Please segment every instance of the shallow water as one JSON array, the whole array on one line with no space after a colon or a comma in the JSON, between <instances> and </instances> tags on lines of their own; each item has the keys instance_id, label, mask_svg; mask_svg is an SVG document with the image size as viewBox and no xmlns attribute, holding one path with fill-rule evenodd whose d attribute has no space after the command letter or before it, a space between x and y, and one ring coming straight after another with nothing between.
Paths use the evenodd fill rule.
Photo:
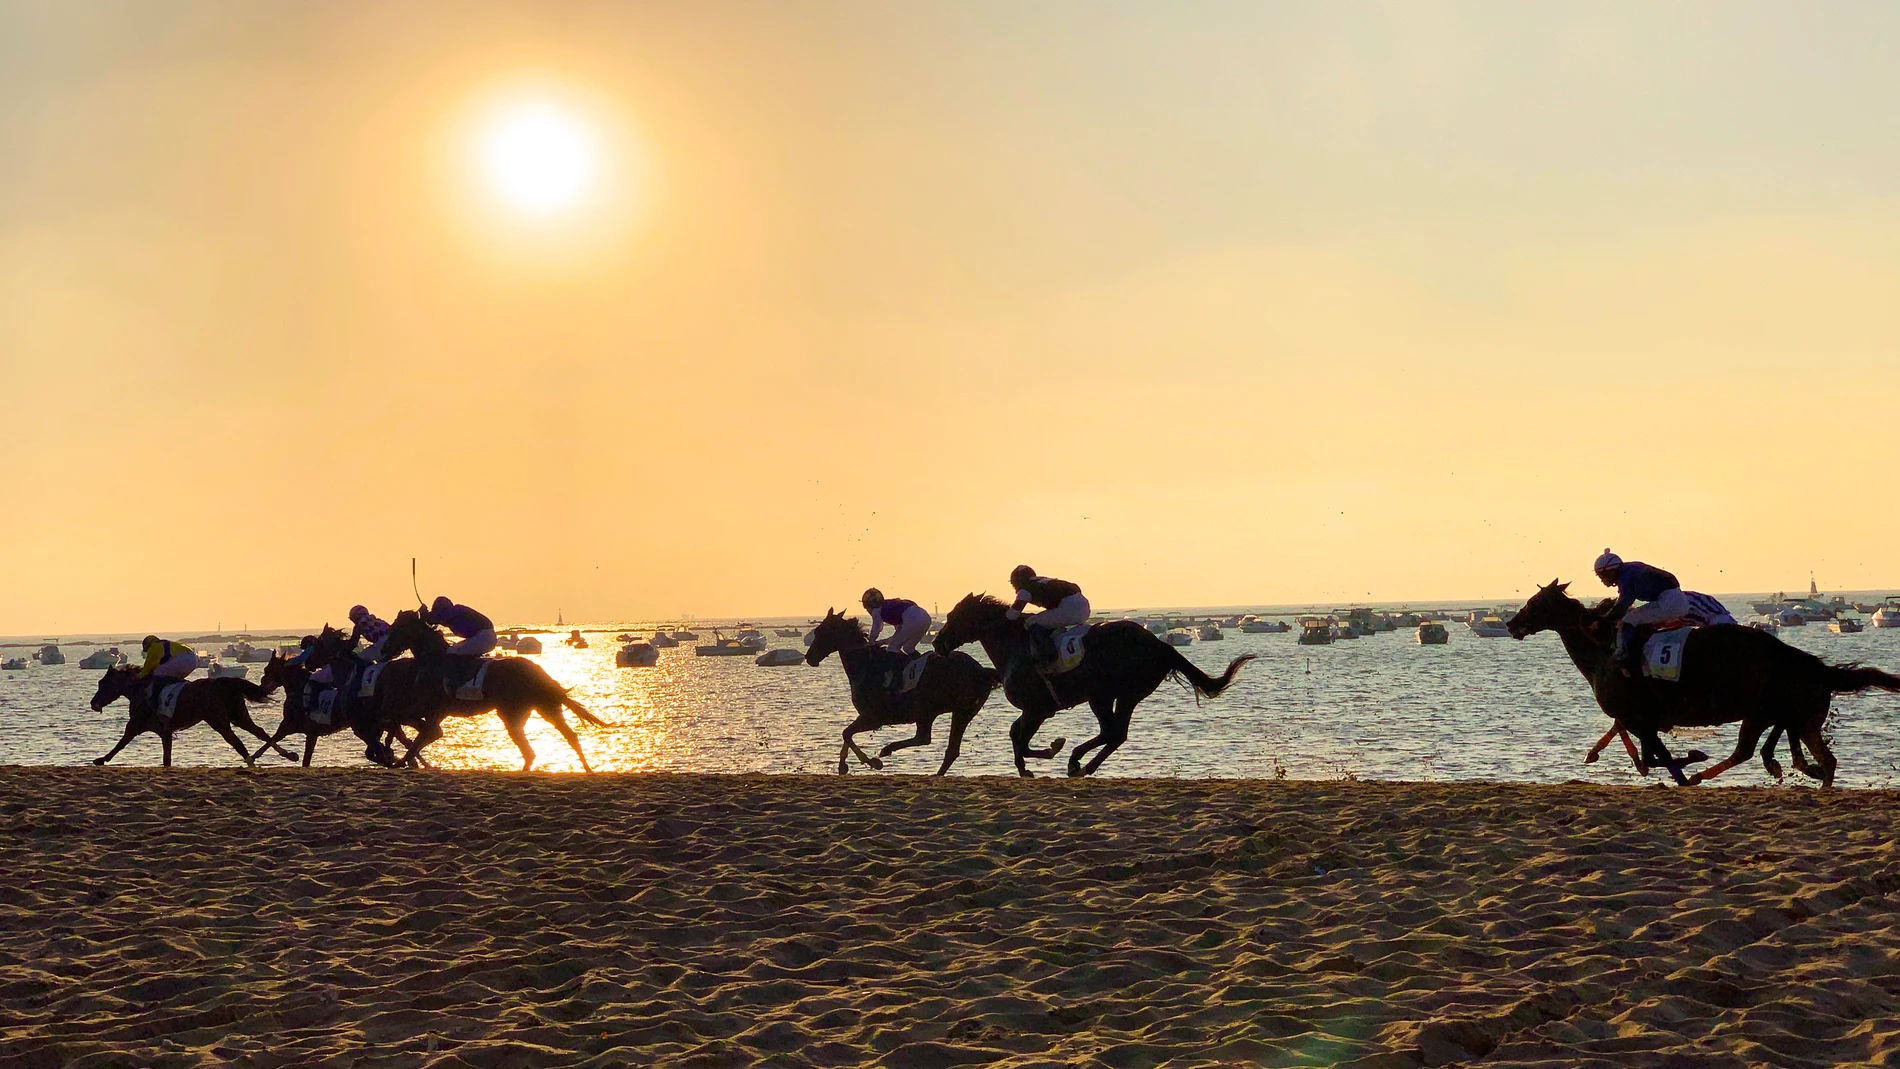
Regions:
<instances>
[{"instance_id":1,"label":"shallow water","mask_svg":"<svg viewBox=\"0 0 1900 1069\"><path fill-rule=\"evenodd\" d=\"M1609 725L1552 634L1525 640L1481 639L1454 623L1449 646L1423 647L1405 630L1319 647L1299 647L1294 634L1246 635L1231 630L1224 641L1193 644L1185 656L1213 674L1242 652L1259 655L1225 696L1197 704L1188 691L1168 683L1137 710L1129 740L1101 769L1106 776L1325 778L1642 782L1618 746L1590 767L1580 757ZM596 769L749 772L828 772L835 769L840 732L851 717L844 675L834 659L818 667L756 667L750 657L700 658L687 645L664 651L656 667L621 669L614 666L614 631L652 629L606 623L590 649L570 650L551 634L538 661L611 727L578 729ZM95 715L87 706L99 673L75 667L91 643L66 642L67 665L0 673L0 764L76 764L105 753L126 723L123 701ZM1845 786L1893 786L1900 780L1900 695L1837 696L1830 728ZM430 758L446 767L518 768L520 757L497 718L453 719ZM1785 641L1837 661L1857 660L1900 671L1900 629L1841 636L1812 625L1781 632ZM973 723L954 772L966 775L1012 775L1007 729L1014 712L998 694ZM199 726L176 737L174 763L228 765L237 757L214 732ZM579 771L577 759L553 730L536 717L527 731L541 770ZM931 773L940 762L946 718L933 745L899 752L887 761L886 773ZM1055 717L1038 737L1079 743L1095 734L1094 717L1083 708ZM361 764L360 746L348 732L319 742L317 762L329 765ZM1684 732L1676 751L1695 745L1720 759L1734 743L1734 727ZM149 734L132 743L114 764L159 764L159 741ZM1723 784L1760 785L1774 782L1753 762L1722 777ZM859 738L867 752L911 732L895 728ZM277 709L265 706L255 716L267 730L277 724ZM1067 758L1031 766L1059 776ZM136 635L105 643L133 649ZM799 639L770 639L774 646L799 647Z\"/></svg>"}]
</instances>

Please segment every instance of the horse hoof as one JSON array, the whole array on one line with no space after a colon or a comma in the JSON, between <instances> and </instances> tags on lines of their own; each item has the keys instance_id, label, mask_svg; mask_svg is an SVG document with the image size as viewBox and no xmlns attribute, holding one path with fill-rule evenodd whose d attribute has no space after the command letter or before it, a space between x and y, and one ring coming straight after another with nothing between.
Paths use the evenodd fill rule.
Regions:
<instances>
[{"instance_id":1,"label":"horse hoof","mask_svg":"<svg viewBox=\"0 0 1900 1069\"><path fill-rule=\"evenodd\" d=\"M1062 751L1066 744L1066 739L1061 736L1052 741L1048 748L1051 757L1053 757Z\"/></svg>"},{"instance_id":2,"label":"horse hoof","mask_svg":"<svg viewBox=\"0 0 1900 1069\"><path fill-rule=\"evenodd\" d=\"M1699 750L1691 750L1681 763L1685 765L1695 763L1708 761L1710 759L1708 754Z\"/></svg>"},{"instance_id":3,"label":"horse hoof","mask_svg":"<svg viewBox=\"0 0 1900 1069\"><path fill-rule=\"evenodd\" d=\"M1583 761L1583 763L1587 765L1596 763L1599 759L1599 754L1593 752L1586 755Z\"/></svg>"},{"instance_id":4,"label":"horse hoof","mask_svg":"<svg viewBox=\"0 0 1900 1069\"><path fill-rule=\"evenodd\" d=\"M838 775L844 775L848 774L848 765L844 760L840 760L838 764L837 771Z\"/></svg>"},{"instance_id":5,"label":"horse hoof","mask_svg":"<svg viewBox=\"0 0 1900 1069\"><path fill-rule=\"evenodd\" d=\"M882 771L884 767L884 762L879 758L874 757L867 763L872 770Z\"/></svg>"},{"instance_id":6,"label":"horse hoof","mask_svg":"<svg viewBox=\"0 0 1900 1069\"><path fill-rule=\"evenodd\" d=\"M104 758L93 759L92 763L96 766L102 767L106 762Z\"/></svg>"},{"instance_id":7,"label":"horse hoof","mask_svg":"<svg viewBox=\"0 0 1900 1069\"><path fill-rule=\"evenodd\" d=\"M1077 778L1081 777L1085 774L1079 764L1072 763L1068 766L1067 775L1071 778Z\"/></svg>"}]
</instances>

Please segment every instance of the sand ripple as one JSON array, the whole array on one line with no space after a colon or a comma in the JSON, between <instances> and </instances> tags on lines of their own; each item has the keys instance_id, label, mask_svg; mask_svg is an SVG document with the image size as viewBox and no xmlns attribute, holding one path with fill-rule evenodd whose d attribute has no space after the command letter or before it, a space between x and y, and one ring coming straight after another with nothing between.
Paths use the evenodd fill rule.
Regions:
<instances>
[{"instance_id":1,"label":"sand ripple","mask_svg":"<svg viewBox=\"0 0 1900 1069\"><path fill-rule=\"evenodd\" d=\"M1360 1065L1825 1065L1900 1062L1900 861L1890 840L1900 797L1890 793L1509 786L710 776L526 777L500 774L0 768L0 1069L67 1066L904 1066Z\"/></svg>"}]
</instances>

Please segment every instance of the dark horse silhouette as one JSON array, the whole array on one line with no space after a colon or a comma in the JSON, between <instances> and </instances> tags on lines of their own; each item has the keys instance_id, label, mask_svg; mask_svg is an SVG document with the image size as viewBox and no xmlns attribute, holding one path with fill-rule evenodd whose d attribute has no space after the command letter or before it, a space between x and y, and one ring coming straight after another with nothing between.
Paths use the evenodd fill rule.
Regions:
<instances>
[{"instance_id":1,"label":"dark horse silhouette","mask_svg":"<svg viewBox=\"0 0 1900 1069\"><path fill-rule=\"evenodd\" d=\"M254 760L268 748L291 734L302 734L305 739L301 764L305 767L311 766L318 739L354 726L360 716L372 724L381 725L381 696L387 692L380 685L376 694L368 699L351 694L347 700L340 700L328 724L311 719L305 705L305 686L312 672L309 663L320 667L335 660L347 643L347 635L326 625L308 664L292 666L281 654L273 656L266 666L259 684L268 695L281 687L285 692L283 715L278 727L252 755ZM399 725L389 725L388 738L402 741L407 747L411 741ZM413 673L414 660L397 662ZM386 753L388 740L372 738ZM383 675L388 678L394 665L385 666ZM427 768L427 763L418 752L414 757ZM349 680L339 673L340 685L348 685Z\"/></svg>"},{"instance_id":2,"label":"dark horse silhouette","mask_svg":"<svg viewBox=\"0 0 1900 1069\"><path fill-rule=\"evenodd\" d=\"M1700 784L1749 759L1764 730L1774 729L1764 750L1764 766L1778 778L1781 770L1769 753L1780 730L1789 732L1794 763L1801 772L1830 786L1838 764L1822 732L1833 695L1875 688L1900 693L1900 677L1860 665L1830 665L1813 655L1786 645L1769 633L1735 624L1697 628L1685 645L1680 679L1672 682L1626 675L1613 661L1614 603L1607 600L1592 610L1567 594L1567 585L1554 580L1535 594L1508 626L1513 636L1520 639L1545 630L1556 630L1574 664L1590 684L1601 709L1642 741L1642 761L1667 768L1679 783ZM1657 734L1680 726L1711 726L1741 721L1736 747L1728 758L1686 779ZM1814 755L1819 768L1808 765L1794 739Z\"/></svg>"},{"instance_id":3,"label":"dark horse silhouette","mask_svg":"<svg viewBox=\"0 0 1900 1069\"><path fill-rule=\"evenodd\" d=\"M263 702L269 697L261 687L241 677L188 680L171 718L159 716L155 703L157 685L171 681L139 677L137 665L127 665L106 669L90 704L96 713L120 697L126 697L132 709L122 738L107 754L93 760L95 765L104 765L141 733L150 731L160 735L164 767L172 767L172 735L202 722L209 725L232 746L248 767L255 760L233 731L234 725L267 742L270 738L252 719L247 702ZM275 749L290 761L297 758L281 747Z\"/></svg>"},{"instance_id":4,"label":"dark horse silhouette","mask_svg":"<svg viewBox=\"0 0 1900 1069\"><path fill-rule=\"evenodd\" d=\"M413 652L415 668L407 686L401 689L388 681L380 727L409 721L423 725L414 744L406 748L405 763L442 735L440 723L444 716L477 716L494 710L500 717L524 759L523 772L531 769L536 758L523 731L528 717L537 711L561 734L581 760L584 770L592 772L579 739L562 714L564 706L592 726L608 726L578 703L535 662L519 657L495 658L490 664L481 701L465 701L453 698L442 688L447 645L440 633L411 609L398 613L382 646L385 658L393 658L405 651ZM370 725L358 723L359 735Z\"/></svg>"},{"instance_id":5,"label":"dark horse silhouette","mask_svg":"<svg viewBox=\"0 0 1900 1069\"><path fill-rule=\"evenodd\" d=\"M1027 629L1023 619L1009 619L1005 604L987 595L971 593L951 610L934 643L942 654L974 641L981 644L992 663L1004 667L1004 694L1022 712L1010 729L1018 775L1031 777L1024 758L1045 755L1028 747L1036 731L1056 712L1087 701L1099 722L1100 733L1071 751L1068 770L1069 776L1091 775L1126 739L1135 706L1171 677L1185 679L1200 696L1213 697L1223 693L1252 654L1235 658L1220 677L1211 677L1141 625L1132 621L1116 621L1096 626L1085 636L1085 660L1075 669L1047 678L1030 666ZM1097 747L1102 750L1084 765L1081 757ZM1045 752L1052 757L1059 745Z\"/></svg>"},{"instance_id":6,"label":"dark horse silhouette","mask_svg":"<svg viewBox=\"0 0 1900 1069\"><path fill-rule=\"evenodd\" d=\"M836 651L848 679L857 716L845 729L837 766L840 774L847 772L847 752L875 770L883 767L882 759L901 749L929 744L934 721L945 712L952 714L951 726L938 776L946 774L958 756L964 732L1000 681L996 673L961 651L935 656L925 665L913 691L893 696L883 678L886 671L901 671L906 659L870 646L861 623L828 609L825 619L817 626L805 660L813 668ZM876 758L868 758L853 740L856 733L899 724L915 724L915 736L886 744Z\"/></svg>"}]
</instances>

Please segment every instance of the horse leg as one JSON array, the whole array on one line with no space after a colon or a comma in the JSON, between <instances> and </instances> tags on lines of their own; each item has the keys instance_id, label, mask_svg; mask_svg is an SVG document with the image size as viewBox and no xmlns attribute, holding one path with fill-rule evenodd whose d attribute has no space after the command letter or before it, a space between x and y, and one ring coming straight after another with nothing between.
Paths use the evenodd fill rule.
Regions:
<instances>
[{"instance_id":1,"label":"horse leg","mask_svg":"<svg viewBox=\"0 0 1900 1069\"><path fill-rule=\"evenodd\" d=\"M974 709L952 711L952 719L942 762L936 776L946 775L959 754L963 736L968 726L973 720L978 710Z\"/></svg>"},{"instance_id":2,"label":"horse leg","mask_svg":"<svg viewBox=\"0 0 1900 1069\"><path fill-rule=\"evenodd\" d=\"M510 735L524 759L523 772L531 771L535 759L535 755L526 737L524 728L529 714L526 710L503 712L497 711Z\"/></svg>"},{"instance_id":3,"label":"horse leg","mask_svg":"<svg viewBox=\"0 0 1900 1069\"><path fill-rule=\"evenodd\" d=\"M1082 769L1083 775L1093 775L1097 770L1127 739L1136 702L1125 698L1117 702L1116 716L1109 728L1108 738L1101 749Z\"/></svg>"},{"instance_id":4,"label":"horse leg","mask_svg":"<svg viewBox=\"0 0 1900 1069\"><path fill-rule=\"evenodd\" d=\"M1073 777L1084 775L1081 762L1084 755L1105 743L1112 733L1114 718L1114 698L1101 698L1092 696L1089 700L1090 706L1098 722L1098 734L1071 749L1068 765L1068 776Z\"/></svg>"},{"instance_id":5,"label":"horse leg","mask_svg":"<svg viewBox=\"0 0 1900 1069\"><path fill-rule=\"evenodd\" d=\"M128 723L120 741L110 749L108 753L93 760L94 766L103 766L126 747L130 742L145 730L135 718Z\"/></svg>"},{"instance_id":6,"label":"horse leg","mask_svg":"<svg viewBox=\"0 0 1900 1069\"><path fill-rule=\"evenodd\" d=\"M935 713L919 717L914 735L910 738L894 741L884 746L879 753L879 758L886 758L896 751L928 744L932 741L932 726Z\"/></svg>"},{"instance_id":7,"label":"horse leg","mask_svg":"<svg viewBox=\"0 0 1900 1069\"><path fill-rule=\"evenodd\" d=\"M1822 719L1816 718L1802 727L1799 737L1818 761L1818 775L1812 772L1808 773L1821 781L1822 788L1832 786L1838 762L1822 734Z\"/></svg>"},{"instance_id":8,"label":"horse leg","mask_svg":"<svg viewBox=\"0 0 1900 1069\"><path fill-rule=\"evenodd\" d=\"M162 748L162 767L167 768L172 767L172 733L168 730L159 730Z\"/></svg>"},{"instance_id":9,"label":"horse leg","mask_svg":"<svg viewBox=\"0 0 1900 1069\"><path fill-rule=\"evenodd\" d=\"M314 732L306 734L302 757L301 766L306 768L311 767L319 736Z\"/></svg>"},{"instance_id":10,"label":"horse leg","mask_svg":"<svg viewBox=\"0 0 1900 1069\"><path fill-rule=\"evenodd\" d=\"M862 731L874 729L875 725L860 718L844 729L843 736L844 749L840 752L839 773L846 772L844 753L848 751L856 756L860 762L875 770L883 770L883 760L869 756L854 742L854 736Z\"/></svg>"},{"instance_id":11,"label":"horse leg","mask_svg":"<svg viewBox=\"0 0 1900 1069\"><path fill-rule=\"evenodd\" d=\"M278 737L266 733L256 723L243 703L243 699L239 698L229 717L231 724L243 729L257 738L264 741L264 746L249 759L254 762L256 756L260 756L264 747L274 749L287 760L296 761L298 757L278 745Z\"/></svg>"},{"instance_id":12,"label":"horse leg","mask_svg":"<svg viewBox=\"0 0 1900 1069\"><path fill-rule=\"evenodd\" d=\"M1729 757L1695 774L1690 780L1690 784L1701 784L1720 775L1729 769L1751 758L1754 754L1757 743L1766 725L1752 718L1742 721L1735 748Z\"/></svg>"},{"instance_id":13,"label":"horse leg","mask_svg":"<svg viewBox=\"0 0 1900 1069\"><path fill-rule=\"evenodd\" d=\"M413 744L406 744L405 754L401 762L405 767L413 767L421 761L421 754L425 747L440 739L443 735L441 716L426 719L419 728L417 736Z\"/></svg>"},{"instance_id":14,"label":"horse leg","mask_svg":"<svg viewBox=\"0 0 1900 1069\"><path fill-rule=\"evenodd\" d=\"M247 767L254 767L254 763L246 747L233 730L226 718L221 717L214 719L209 719L205 721L236 751Z\"/></svg>"},{"instance_id":15,"label":"horse leg","mask_svg":"<svg viewBox=\"0 0 1900 1069\"><path fill-rule=\"evenodd\" d=\"M1023 711L1010 727L1014 758L1020 777L1033 779L1033 774L1027 769L1026 758L1033 756L1043 760L1053 756L1056 746L1040 751L1032 750L1029 746L1030 740L1050 715L1046 713Z\"/></svg>"},{"instance_id":16,"label":"horse leg","mask_svg":"<svg viewBox=\"0 0 1900 1069\"><path fill-rule=\"evenodd\" d=\"M577 735L566 721L562 711L562 706L557 702L552 707L552 711L545 709L539 709L543 718L552 724L563 737L578 756L584 771L588 773L592 771Z\"/></svg>"},{"instance_id":17,"label":"horse leg","mask_svg":"<svg viewBox=\"0 0 1900 1069\"><path fill-rule=\"evenodd\" d=\"M282 739L292 733L291 729L292 721L287 716L280 724L277 730L261 745L251 755L253 762L264 752Z\"/></svg>"},{"instance_id":18,"label":"horse leg","mask_svg":"<svg viewBox=\"0 0 1900 1069\"><path fill-rule=\"evenodd\" d=\"M1638 733L1642 741L1642 759L1651 766L1664 768L1678 786L1688 786L1689 781L1682 771L1682 763L1673 758L1654 730Z\"/></svg>"},{"instance_id":19,"label":"horse leg","mask_svg":"<svg viewBox=\"0 0 1900 1069\"><path fill-rule=\"evenodd\" d=\"M1765 770L1778 782L1783 779L1783 769L1773 755L1775 746L1785 730L1781 724L1775 724L1770 729L1762 747L1762 763ZM1797 745L1791 734L1789 741L1791 749Z\"/></svg>"},{"instance_id":20,"label":"horse leg","mask_svg":"<svg viewBox=\"0 0 1900 1069\"><path fill-rule=\"evenodd\" d=\"M433 769L433 765L429 762L421 751L398 725L390 728L387 736L393 740L398 740L403 743L408 760L412 760L421 767L425 769Z\"/></svg>"}]
</instances>

